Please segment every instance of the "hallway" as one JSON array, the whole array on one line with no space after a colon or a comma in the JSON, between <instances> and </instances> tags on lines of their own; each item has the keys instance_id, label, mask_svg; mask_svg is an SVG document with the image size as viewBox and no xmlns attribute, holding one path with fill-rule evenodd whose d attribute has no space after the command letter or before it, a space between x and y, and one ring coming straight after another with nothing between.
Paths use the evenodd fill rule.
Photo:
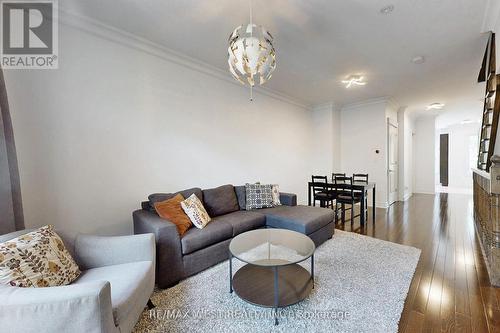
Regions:
<instances>
[{"instance_id":1,"label":"hallway","mask_svg":"<svg viewBox=\"0 0 500 333\"><path fill-rule=\"evenodd\" d=\"M347 221L344 226L338 222L337 229L351 231L384 240L416 247L421 249L422 253L406 300L399 327L399 332L500 332L500 289L491 286L474 229L472 213L473 209L472 196L468 195L440 193L435 195L415 194L406 202L397 202L387 210L377 210L377 220L375 226L369 221L364 228L359 228L359 220L355 219L354 228Z\"/></svg>"}]
</instances>

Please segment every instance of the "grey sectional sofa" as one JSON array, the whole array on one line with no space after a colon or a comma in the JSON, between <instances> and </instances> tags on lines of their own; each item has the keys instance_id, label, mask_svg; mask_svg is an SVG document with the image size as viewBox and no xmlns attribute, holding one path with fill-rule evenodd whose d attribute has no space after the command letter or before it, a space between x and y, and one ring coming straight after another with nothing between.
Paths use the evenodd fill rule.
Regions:
<instances>
[{"instance_id":1,"label":"grey sectional sofa","mask_svg":"<svg viewBox=\"0 0 500 333\"><path fill-rule=\"evenodd\" d=\"M142 209L133 212L134 230L135 234L150 233L155 234L157 255L156 274L156 282L160 288L166 288L174 285L182 279L197 273L222 261L228 259L228 247L232 238L241 233L254 229L267 227L288 229L306 234L315 242L316 246L331 238L334 232L334 212L330 209L297 205L296 194L280 193L281 206L248 211L246 209L245 186L224 185L217 188L203 190L199 188L193 188L173 193L158 193L148 196L149 200L142 203ZM201 229L193 227L180 237L174 224L158 216L153 207L153 203L173 197L179 192L186 198L194 193L203 203L212 220L205 228Z\"/></svg>"}]
</instances>

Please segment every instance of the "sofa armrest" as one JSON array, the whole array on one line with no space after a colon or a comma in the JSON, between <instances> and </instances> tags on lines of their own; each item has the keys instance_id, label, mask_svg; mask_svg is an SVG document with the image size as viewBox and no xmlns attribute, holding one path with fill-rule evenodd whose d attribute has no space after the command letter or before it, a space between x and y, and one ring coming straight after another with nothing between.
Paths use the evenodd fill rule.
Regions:
<instances>
[{"instance_id":1,"label":"sofa armrest","mask_svg":"<svg viewBox=\"0 0 500 333\"><path fill-rule=\"evenodd\" d=\"M105 281L98 281L90 283L84 283L58 287L36 288L24 288L5 286L0 286L0 327L3 332L31 332L35 333L46 332L116 332L112 311L110 282Z\"/></svg>"},{"instance_id":2,"label":"sofa armrest","mask_svg":"<svg viewBox=\"0 0 500 333\"><path fill-rule=\"evenodd\" d=\"M297 194L280 192L280 201L282 205L291 206L296 206L297 204L297 196L295 195Z\"/></svg>"},{"instance_id":3,"label":"sofa armrest","mask_svg":"<svg viewBox=\"0 0 500 333\"><path fill-rule=\"evenodd\" d=\"M137 210L133 212L134 230L134 234L153 233L156 241L156 282L160 288L166 288L175 284L184 277L184 270L180 237L176 226L171 222L161 218L157 215L151 212L144 210Z\"/></svg>"},{"instance_id":4,"label":"sofa armrest","mask_svg":"<svg viewBox=\"0 0 500 333\"><path fill-rule=\"evenodd\" d=\"M75 249L76 259L81 269L85 270L92 268L114 265L140 261L148 261L155 262L155 243L153 234L122 236L115 236L109 237L85 235L79 234L75 240Z\"/></svg>"}]
</instances>

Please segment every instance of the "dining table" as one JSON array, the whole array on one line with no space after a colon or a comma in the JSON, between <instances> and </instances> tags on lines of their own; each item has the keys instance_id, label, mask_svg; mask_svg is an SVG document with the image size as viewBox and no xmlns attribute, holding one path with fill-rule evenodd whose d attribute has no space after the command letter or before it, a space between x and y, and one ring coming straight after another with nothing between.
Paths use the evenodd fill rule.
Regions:
<instances>
[{"instance_id":1,"label":"dining table","mask_svg":"<svg viewBox=\"0 0 500 333\"><path fill-rule=\"evenodd\" d=\"M365 212L365 203L368 191L372 190L372 216L373 222L375 222L376 216L376 211L375 207L376 199L376 182L370 182L354 181L352 185L353 190L361 192L361 212ZM323 184L326 191L332 191L336 189L351 189L351 184L345 183L338 183L336 184L332 182L320 183L316 182L314 185L317 187ZM313 182L308 182L308 205L311 206L312 204L313 187ZM364 225L366 218L366 214L362 213L360 216L360 224Z\"/></svg>"}]
</instances>

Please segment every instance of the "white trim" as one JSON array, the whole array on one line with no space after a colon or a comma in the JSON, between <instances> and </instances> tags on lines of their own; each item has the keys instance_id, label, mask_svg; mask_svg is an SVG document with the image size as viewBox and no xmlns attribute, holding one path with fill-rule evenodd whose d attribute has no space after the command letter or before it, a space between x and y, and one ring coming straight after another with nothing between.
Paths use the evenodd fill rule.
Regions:
<instances>
[{"instance_id":1,"label":"white trim","mask_svg":"<svg viewBox=\"0 0 500 333\"><path fill-rule=\"evenodd\" d=\"M232 78L228 71L219 68L204 62L188 56L159 44L106 24L92 18L78 14L72 13L60 7L59 8L59 22L65 25L93 35L143 52L177 64L188 68L237 85L242 86L241 84ZM263 87L254 87L254 91L293 105L298 106L307 110L311 110L311 105L291 96Z\"/></svg>"},{"instance_id":2,"label":"white trim","mask_svg":"<svg viewBox=\"0 0 500 333\"><path fill-rule=\"evenodd\" d=\"M376 208L381 208L385 209L389 208L388 202L376 202L376 205L375 203ZM371 207L370 205L367 206Z\"/></svg>"},{"instance_id":3,"label":"white trim","mask_svg":"<svg viewBox=\"0 0 500 333\"><path fill-rule=\"evenodd\" d=\"M378 208L382 208L387 209L389 206L387 201L376 201L375 203L375 207ZM373 207L372 200L370 199L368 203L368 207Z\"/></svg>"},{"instance_id":4,"label":"white trim","mask_svg":"<svg viewBox=\"0 0 500 333\"><path fill-rule=\"evenodd\" d=\"M390 117L386 117L387 121L387 125L391 126L397 129L399 128L399 123L397 121L395 122L392 121Z\"/></svg>"},{"instance_id":5,"label":"white trim","mask_svg":"<svg viewBox=\"0 0 500 333\"><path fill-rule=\"evenodd\" d=\"M374 98L362 101L352 103L348 104L342 105L341 110L346 110L363 106L373 105L374 104L387 103L391 99L388 97L377 97L379 98Z\"/></svg>"},{"instance_id":6,"label":"white trim","mask_svg":"<svg viewBox=\"0 0 500 333\"><path fill-rule=\"evenodd\" d=\"M400 108L401 107L399 102L393 97L389 97L391 98L388 98L387 103L391 106L397 111L395 112L398 112Z\"/></svg>"},{"instance_id":7,"label":"white trim","mask_svg":"<svg viewBox=\"0 0 500 333\"><path fill-rule=\"evenodd\" d=\"M407 201L408 200L412 197L413 193L406 193L403 198L403 201Z\"/></svg>"},{"instance_id":8,"label":"white trim","mask_svg":"<svg viewBox=\"0 0 500 333\"><path fill-rule=\"evenodd\" d=\"M433 192L421 191L415 190L414 193L417 194L422 194L431 195L435 195L436 193L437 192Z\"/></svg>"},{"instance_id":9,"label":"white trim","mask_svg":"<svg viewBox=\"0 0 500 333\"><path fill-rule=\"evenodd\" d=\"M386 173L387 187L386 191L387 195L387 202L392 204L399 200L399 187L400 189L399 179L399 129L397 121L394 123L392 122L390 117L386 117L387 121L386 128ZM390 181L389 182L390 176L390 172L389 168L390 160L390 154L389 150L390 144L390 127L396 128L398 137L397 144L398 144L397 157L397 170L398 174L396 178L397 180L397 189L395 198L391 203Z\"/></svg>"},{"instance_id":10,"label":"white trim","mask_svg":"<svg viewBox=\"0 0 500 333\"><path fill-rule=\"evenodd\" d=\"M314 110L327 109L334 109L336 105L335 104L334 102L327 102L325 103L312 105L312 107L310 107Z\"/></svg>"}]
</instances>

